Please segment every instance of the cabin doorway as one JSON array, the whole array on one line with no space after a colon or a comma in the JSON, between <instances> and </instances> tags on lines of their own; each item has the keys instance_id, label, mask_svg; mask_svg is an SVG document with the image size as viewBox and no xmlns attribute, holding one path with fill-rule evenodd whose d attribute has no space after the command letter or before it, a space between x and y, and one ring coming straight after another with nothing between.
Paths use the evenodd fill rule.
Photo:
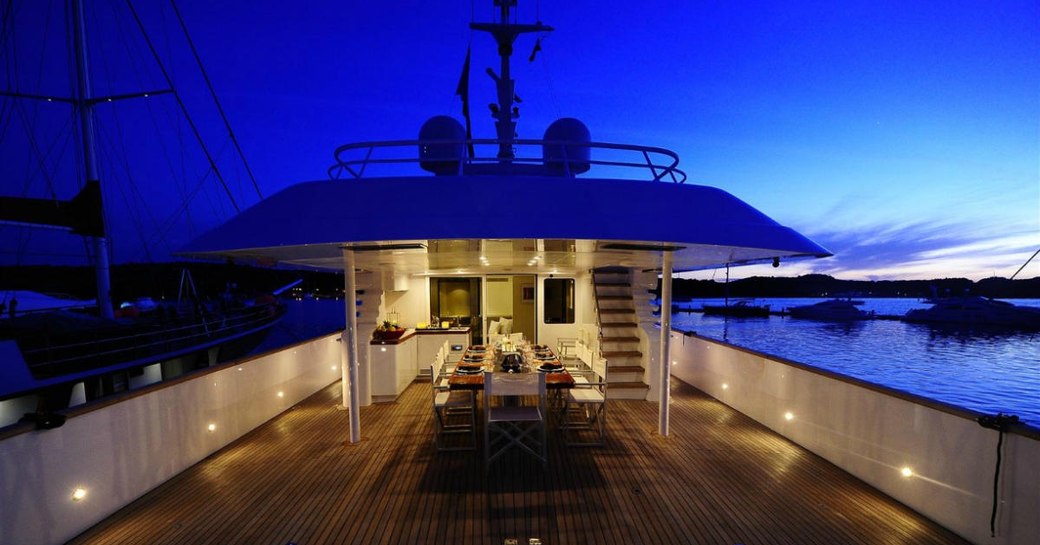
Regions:
<instances>
[{"instance_id":1,"label":"cabin doorway","mask_svg":"<svg viewBox=\"0 0 1040 545\"><path fill-rule=\"evenodd\" d=\"M532 275L487 275L486 280L486 331L490 339L495 335L505 335L513 333L522 333L524 338L534 342L536 338L536 277Z\"/></svg>"}]
</instances>

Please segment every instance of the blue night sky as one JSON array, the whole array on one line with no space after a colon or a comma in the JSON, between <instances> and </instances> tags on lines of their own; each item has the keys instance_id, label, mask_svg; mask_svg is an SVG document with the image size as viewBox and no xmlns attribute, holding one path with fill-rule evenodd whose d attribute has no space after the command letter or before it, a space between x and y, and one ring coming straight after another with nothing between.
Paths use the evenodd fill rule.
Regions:
<instances>
[{"instance_id":1,"label":"blue night sky","mask_svg":"<svg viewBox=\"0 0 1040 545\"><path fill-rule=\"evenodd\" d=\"M734 271L734 275L824 273L851 280L1011 276L1040 245L1040 5L1034 0L990 2L649 2L593 1L520 2L520 19L554 25L534 63L528 63L534 37L520 37L513 63L521 110L519 137L538 138L557 117L581 117L597 141L634 143L674 149L691 182L721 187L835 252L833 258ZM348 142L415 138L420 124L434 114L462 115L455 91L468 43L473 45L472 106L475 138L494 137L486 104L493 101L491 81L483 71L498 64L490 37L467 29L472 13L479 22L492 19L491 1L393 2L310 1L291 8L283 0L180 0L179 7L262 192L267 196L295 182L324 178L335 147ZM168 259L168 252L235 213L223 189L211 174L170 96L98 107L105 194L116 262ZM70 198L77 186L68 111L59 105L1 100L0 109L3 194ZM137 0L134 4L241 208L258 200L210 101L167 1ZM0 61L6 88L41 94L69 94L60 1L17 3L13 27L5 26ZM88 10L92 39L93 70L96 94L117 94L167 86L122 1L105 0ZM0 226L2 262L84 262L83 242L63 234ZM1040 259L1018 277L1040 277ZM40 174L40 163L67 162Z\"/></svg>"}]
</instances>

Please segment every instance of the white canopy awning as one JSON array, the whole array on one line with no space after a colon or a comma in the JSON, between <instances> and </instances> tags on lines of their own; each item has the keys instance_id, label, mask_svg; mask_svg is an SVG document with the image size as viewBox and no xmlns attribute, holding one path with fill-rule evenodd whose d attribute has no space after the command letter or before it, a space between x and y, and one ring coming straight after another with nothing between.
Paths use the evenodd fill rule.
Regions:
<instances>
[{"instance_id":1,"label":"white canopy awning","mask_svg":"<svg viewBox=\"0 0 1040 545\"><path fill-rule=\"evenodd\" d=\"M563 272L611 265L658 268L662 250L672 251L675 271L697 270L724 265L831 255L828 251L793 230L783 226L732 195L712 187L647 181L523 176L410 176L404 177L303 182L275 194L183 247L178 253L188 257L233 259L341 270L344 247L355 247L358 269L418 273L491 265L495 269L534 272Z\"/></svg>"}]
</instances>

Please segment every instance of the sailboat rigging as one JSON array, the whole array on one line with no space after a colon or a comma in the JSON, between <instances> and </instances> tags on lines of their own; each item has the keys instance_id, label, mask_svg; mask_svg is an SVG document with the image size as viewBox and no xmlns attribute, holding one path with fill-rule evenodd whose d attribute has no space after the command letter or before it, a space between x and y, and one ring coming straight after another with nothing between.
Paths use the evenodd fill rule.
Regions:
<instances>
[{"instance_id":1,"label":"sailboat rigging","mask_svg":"<svg viewBox=\"0 0 1040 545\"><path fill-rule=\"evenodd\" d=\"M70 0L67 12L72 38L72 70L76 88L72 98L54 97L14 89L0 90L0 95L13 100L37 100L72 105L80 142L77 165L84 187L70 200L0 196L0 223L28 226L42 226L66 230L89 241L96 279L97 308L94 313L64 311L18 315L12 300L10 314L0 321L0 399L36 398L38 411L50 411L67 406L77 384L83 384L83 395L88 399L130 387L131 376L140 376L146 368L154 368L151 377L167 378L237 356L251 349L286 312L271 293L253 298L229 290L218 300L206 301L198 297L136 308L118 314L114 309L109 269L110 250L99 163L95 106L99 103L168 93L174 96L201 144L201 136L174 88L166 69L160 66L170 88L137 93L97 96L93 93L87 51L87 21L81 0ZM224 186L234 206L238 208L211 155L204 149L209 164ZM189 276L182 277L182 291L186 284L195 292ZM131 3L130 8L143 34L141 21ZM262 197L254 178L253 183L258 195ZM11 22L4 16L5 27Z\"/></svg>"}]
</instances>

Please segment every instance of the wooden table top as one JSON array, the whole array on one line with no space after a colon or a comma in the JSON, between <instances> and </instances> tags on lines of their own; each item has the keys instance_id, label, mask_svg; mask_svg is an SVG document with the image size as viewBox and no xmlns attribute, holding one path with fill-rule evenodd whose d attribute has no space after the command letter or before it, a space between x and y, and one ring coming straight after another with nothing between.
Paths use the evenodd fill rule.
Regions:
<instances>
[{"instance_id":1,"label":"wooden table top","mask_svg":"<svg viewBox=\"0 0 1040 545\"><path fill-rule=\"evenodd\" d=\"M458 372L458 368L482 368L487 371L494 371L495 367L492 361L493 352L488 349L486 358L481 362L466 362L467 357L475 356L474 352L467 350L456 366L456 371L448 379L449 388L459 390L483 390L484 373L462 374ZM546 389L568 389L574 387L576 381L565 369L559 372L546 373ZM543 363L560 364L559 359L545 360ZM529 372L539 372L531 366L528 366Z\"/></svg>"}]
</instances>

